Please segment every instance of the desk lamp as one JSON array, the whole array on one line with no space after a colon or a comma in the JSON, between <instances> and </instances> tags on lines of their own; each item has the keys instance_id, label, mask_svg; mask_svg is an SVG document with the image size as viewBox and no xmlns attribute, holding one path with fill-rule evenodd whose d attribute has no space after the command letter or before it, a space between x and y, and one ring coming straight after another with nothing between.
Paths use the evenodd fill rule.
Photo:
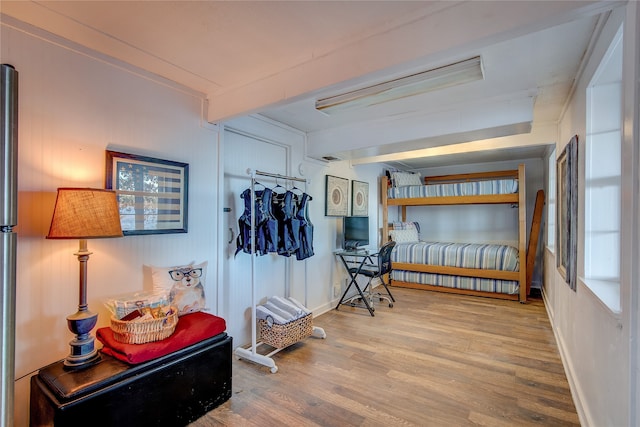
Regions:
<instances>
[{"instance_id":1,"label":"desk lamp","mask_svg":"<svg viewBox=\"0 0 640 427\"><path fill-rule=\"evenodd\" d=\"M59 188L50 228L47 239L79 239L79 251L73 255L78 256L79 266L79 303L77 312L67 317L68 329L77 335L70 343L70 353L64 361L64 365L70 368L79 368L88 366L98 361L100 357L94 346L94 338L89 334L96 324L98 315L88 310L87 301L87 262L91 253L87 248L87 239L119 237L123 236L121 228L118 206L115 192L109 190L85 188Z\"/></svg>"}]
</instances>

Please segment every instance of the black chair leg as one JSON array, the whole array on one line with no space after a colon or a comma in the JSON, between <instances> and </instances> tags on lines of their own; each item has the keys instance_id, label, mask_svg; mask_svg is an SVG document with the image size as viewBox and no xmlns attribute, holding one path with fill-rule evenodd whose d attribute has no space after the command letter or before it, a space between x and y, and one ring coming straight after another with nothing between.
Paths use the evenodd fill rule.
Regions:
<instances>
[{"instance_id":1,"label":"black chair leg","mask_svg":"<svg viewBox=\"0 0 640 427\"><path fill-rule=\"evenodd\" d=\"M389 296L394 303L395 301L395 299L391 293L389 289L387 284L386 284L382 278L381 277L381 282Z\"/></svg>"},{"instance_id":2,"label":"black chair leg","mask_svg":"<svg viewBox=\"0 0 640 427\"><path fill-rule=\"evenodd\" d=\"M364 304L371 316L375 316L374 312L375 309L372 303L370 304L366 299L368 295L365 294L367 287L365 286L362 290L355 281L351 283L356 287L358 294L346 299L345 298L350 288L351 284L347 288L343 294L343 295L336 307L336 311L340 305L346 305L355 306L353 301L360 299Z\"/></svg>"}]
</instances>

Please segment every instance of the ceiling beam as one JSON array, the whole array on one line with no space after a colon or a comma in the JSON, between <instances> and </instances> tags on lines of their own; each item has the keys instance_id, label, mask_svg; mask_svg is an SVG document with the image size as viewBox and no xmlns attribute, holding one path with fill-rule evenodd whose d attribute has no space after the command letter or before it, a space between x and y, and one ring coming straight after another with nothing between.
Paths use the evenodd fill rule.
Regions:
<instances>
[{"instance_id":1,"label":"ceiling beam","mask_svg":"<svg viewBox=\"0 0 640 427\"><path fill-rule=\"evenodd\" d=\"M307 156L319 159L330 154L346 159L351 159L395 153L466 141L470 139L454 139L466 134L475 135L471 138L504 136L507 129L513 132L528 132L530 128L522 125L513 128L513 124L530 124L533 120L534 97L523 92L518 98L491 100L484 100L478 103L468 103L449 110L430 113L414 113L357 123L310 133L307 138ZM345 141L348 141L349 150L345 151Z\"/></svg>"},{"instance_id":2,"label":"ceiling beam","mask_svg":"<svg viewBox=\"0 0 640 427\"><path fill-rule=\"evenodd\" d=\"M533 147L552 144L556 143L558 129L556 124L552 123L547 123L532 129L531 132L501 137L435 146L428 148L421 149L376 156L363 157L351 160L351 165L386 162L400 162L407 159L428 158L458 154L479 152L495 150Z\"/></svg>"}]
</instances>

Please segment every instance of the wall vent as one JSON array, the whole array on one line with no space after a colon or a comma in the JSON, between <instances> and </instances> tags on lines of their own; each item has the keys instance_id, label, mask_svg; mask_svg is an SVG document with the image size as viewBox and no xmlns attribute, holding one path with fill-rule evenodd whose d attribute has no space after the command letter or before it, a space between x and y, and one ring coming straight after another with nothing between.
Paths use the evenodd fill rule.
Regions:
<instances>
[{"instance_id":1,"label":"wall vent","mask_svg":"<svg viewBox=\"0 0 640 427\"><path fill-rule=\"evenodd\" d=\"M322 160L324 160L328 162L340 161L341 159L337 157L328 155L326 156L322 156Z\"/></svg>"}]
</instances>

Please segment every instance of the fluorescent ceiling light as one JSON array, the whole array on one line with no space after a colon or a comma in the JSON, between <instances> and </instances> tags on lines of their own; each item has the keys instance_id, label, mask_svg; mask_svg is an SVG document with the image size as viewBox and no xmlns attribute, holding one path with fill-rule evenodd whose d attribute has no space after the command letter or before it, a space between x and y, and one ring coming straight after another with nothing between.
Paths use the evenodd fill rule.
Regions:
<instances>
[{"instance_id":1,"label":"fluorescent ceiling light","mask_svg":"<svg viewBox=\"0 0 640 427\"><path fill-rule=\"evenodd\" d=\"M477 56L469 59L415 74L399 78L339 95L316 100L315 109L330 114L362 108L398 99L483 79L483 73L481 57Z\"/></svg>"}]
</instances>

